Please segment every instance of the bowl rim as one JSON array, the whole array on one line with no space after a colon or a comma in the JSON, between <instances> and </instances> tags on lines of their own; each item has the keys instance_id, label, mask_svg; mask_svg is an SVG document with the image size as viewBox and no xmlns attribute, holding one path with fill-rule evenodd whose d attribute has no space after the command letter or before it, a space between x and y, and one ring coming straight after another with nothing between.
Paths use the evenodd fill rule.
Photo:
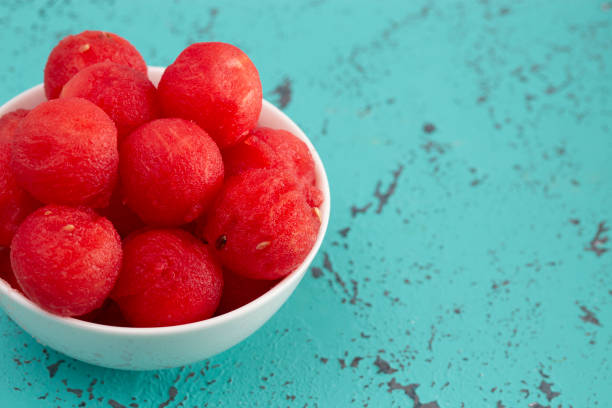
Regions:
<instances>
[{"instance_id":1,"label":"bowl rim","mask_svg":"<svg viewBox=\"0 0 612 408\"><path fill-rule=\"evenodd\" d=\"M275 116L280 116L291 124L297 129L296 136L306 143L313 157L317 179L317 186L322 192L325 200L321 206L321 224L316 242L303 262L293 271L272 288L261 296L247 304L230 312L204 320L180 325L159 327L121 327L89 322L72 317L64 317L53 314L41 308L22 294L19 290L14 289L4 280L0 278L0 296L6 296L23 308L44 318L60 325L108 335L126 335L138 337L156 335L171 335L211 328L229 323L253 312L268 303L287 288L293 285L297 286L320 248L325 236L328 227L330 214L330 195L329 184L325 168L317 151L310 140L299 126L287 115L271 103L263 98L262 103L262 112L265 108ZM28 98L38 93L44 94L43 84L39 84L22 92L5 103L0 108L0 115L19 108L6 109L8 107L22 103L22 99ZM149 77L152 73L160 75L164 72L164 67L149 66Z\"/></svg>"}]
</instances>

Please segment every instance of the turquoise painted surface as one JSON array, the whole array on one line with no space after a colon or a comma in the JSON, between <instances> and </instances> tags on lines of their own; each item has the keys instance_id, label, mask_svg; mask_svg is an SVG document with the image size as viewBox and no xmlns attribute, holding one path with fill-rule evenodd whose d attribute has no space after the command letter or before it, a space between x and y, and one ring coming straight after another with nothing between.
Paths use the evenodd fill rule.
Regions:
<instances>
[{"instance_id":1,"label":"turquoise painted surface","mask_svg":"<svg viewBox=\"0 0 612 408\"><path fill-rule=\"evenodd\" d=\"M188 43L217 39L241 46L259 67L266 97L278 104L308 132L326 164L333 194L332 217L328 237L311 271L290 300L265 327L239 346L203 363L169 371L137 373L113 371L82 364L39 345L0 312L0 407L164 406L417 407L612 407L612 253L588 250L612 248L605 230L594 243L598 225L612 226L612 97L612 4L600 1L446 1L399 2L331 1L290 2L149 2L19 1L0 4L0 99L4 101L42 80L42 68L49 51L62 36L88 29L112 30L134 42L150 65L168 65Z\"/></svg>"}]
</instances>

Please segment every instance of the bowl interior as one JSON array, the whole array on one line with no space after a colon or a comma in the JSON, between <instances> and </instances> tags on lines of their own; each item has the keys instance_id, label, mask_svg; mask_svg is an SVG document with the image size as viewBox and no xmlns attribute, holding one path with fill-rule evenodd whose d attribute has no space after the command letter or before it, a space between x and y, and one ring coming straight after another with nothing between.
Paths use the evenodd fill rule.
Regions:
<instances>
[{"instance_id":1,"label":"bowl interior","mask_svg":"<svg viewBox=\"0 0 612 408\"><path fill-rule=\"evenodd\" d=\"M247 305L228 313L198 322L174 326L154 328L136 328L109 326L88 322L73 318L60 317L43 310L5 282L0 278L0 305L10 301L14 307L24 308L44 319L51 321L59 326L75 329L111 334L136 336L169 335L207 328L234 320L245 314L254 312L290 286L301 279L320 247L327 229L330 211L330 195L327 176L319 155L310 141L298 126L281 111L270 103L264 100L258 125L287 130L291 132L305 142L309 148L314 159L317 178L317 186L324 194L324 202L320 208L322 222L316 242L304 262L294 271L265 294ZM0 108L0 115L22 108L31 109L46 100L42 83L20 94L9 101ZM149 77L156 87L164 71L163 67L149 67Z\"/></svg>"}]
</instances>

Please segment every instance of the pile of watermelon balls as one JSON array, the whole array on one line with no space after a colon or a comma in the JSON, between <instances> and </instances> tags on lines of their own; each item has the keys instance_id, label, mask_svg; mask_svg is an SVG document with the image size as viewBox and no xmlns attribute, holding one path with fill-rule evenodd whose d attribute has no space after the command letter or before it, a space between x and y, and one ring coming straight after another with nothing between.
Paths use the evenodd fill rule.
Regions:
<instances>
[{"instance_id":1,"label":"pile of watermelon balls","mask_svg":"<svg viewBox=\"0 0 612 408\"><path fill-rule=\"evenodd\" d=\"M187 47L165 71L157 89L147 77L147 65L133 45L113 33L88 31L62 39L49 55L44 72L44 84L47 100L29 111L21 109L4 115L0 120L0 276L42 308L57 315L77 317L102 324L139 327L169 326L199 321L230 311L257 298L298 267L305 259L315 243L321 223L322 192L316 188L314 162L307 145L288 131L256 127L262 106L262 88L257 69L245 53L233 45L218 42L196 43Z\"/></svg>"}]
</instances>

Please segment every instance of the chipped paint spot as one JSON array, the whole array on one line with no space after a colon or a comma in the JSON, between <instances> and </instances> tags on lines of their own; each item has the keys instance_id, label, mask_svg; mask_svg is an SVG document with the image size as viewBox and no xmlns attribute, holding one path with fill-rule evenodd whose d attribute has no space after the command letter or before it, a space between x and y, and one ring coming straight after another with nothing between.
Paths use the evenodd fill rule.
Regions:
<instances>
[{"instance_id":1,"label":"chipped paint spot","mask_svg":"<svg viewBox=\"0 0 612 408\"><path fill-rule=\"evenodd\" d=\"M116 401L112 399L109 399L108 401L108 405L109 405L113 408L125 408L127 407L123 405Z\"/></svg>"},{"instance_id":2,"label":"chipped paint spot","mask_svg":"<svg viewBox=\"0 0 612 408\"><path fill-rule=\"evenodd\" d=\"M609 231L609 229L602 220L598 225L597 231L593 239L589 242L589 247L585 248L586 251L591 251L595 253L598 257L602 255L610 249L601 246L608 242L608 236L603 235Z\"/></svg>"},{"instance_id":3,"label":"chipped paint spot","mask_svg":"<svg viewBox=\"0 0 612 408\"><path fill-rule=\"evenodd\" d=\"M429 134L433 133L436 129L435 125L431 123L427 123L423 125L423 131L428 134Z\"/></svg>"},{"instance_id":4,"label":"chipped paint spot","mask_svg":"<svg viewBox=\"0 0 612 408\"><path fill-rule=\"evenodd\" d=\"M580 316L581 320L585 322L593 324L598 326L602 326L600 322L594 313L585 306L583 304L580 308L585 314L584 316Z\"/></svg>"},{"instance_id":5,"label":"chipped paint spot","mask_svg":"<svg viewBox=\"0 0 612 408\"><path fill-rule=\"evenodd\" d=\"M78 398L81 398L83 394L83 390L81 389L67 388L67 392L75 394Z\"/></svg>"},{"instance_id":6,"label":"chipped paint spot","mask_svg":"<svg viewBox=\"0 0 612 408\"><path fill-rule=\"evenodd\" d=\"M413 408L440 408L437 402L421 403L416 391L419 385L414 383L404 386L397 382L395 378L392 378L387 384L389 394L395 390L403 390L406 395L413 401Z\"/></svg>"},{"instance_id":7,"label":"chipped paint spot","mask_svg":"<svg viewBox=\"0 0 612 408\"><path fill-rule=\"evenodd\" d=\"M381 358L382 357L378 356L377 357L374 363L374 364L378 369L378 373L391 374L397 372L398 370L391 367L389 363Z\"/></svg>"},{"instance_id":8,"label":"chipped paint spot","mask_svg":"<svg viewBox=\"0 0 612 408\"><path fill-rule=\"evenodd\" d=\"M278 96L278 105L280 109L286 108L291 101L292 95L292 81L288 78L284 78L281 84L278 85L271 93Z\"/></svg>"},{"instance_id":9,"label":"chipped paint spot","mask_svg":"<svg viewBox=\"0 0 612 408\"><path fill-rule=\"evenodd\" d=\"M395 193L397 186L399 178L404 170L404 166L400 164L396 170L392 172L393 176L393 180L384 193L381 192L382 181L378 181L374 195L377 200L378 198L378 206L376 210L377 215L381 213L384 207L388 202L389 198Z\"/></svg>"},{"instance_id":10,"label":"chipped paint spot","mask_svg":"<svg viewBox=\"0 0 612 408\"><path fill-rule=\"evenodd\" d=\"M46 367L49 373L49 377L52 378L55 376L58 370L60 365L66 361L64 360L59 360L59 361Z\"/></svg>"},{"instance_id":11,"label":"chipped paint spot","mask_svg":"<svg viewBox=\"0 0 612 408\"><path fill-rule=\"evenodd\" d=\"M168 399L164 402L159 405L158 408L164 408L174 401L178 393L177 387L171 386L168 391Z\"/></svg>"},{"instance_id":12,"label":"chipped paint spot","mask_svg":"<svg viewBox=\"0 0 612 408\"><path fill-rule=\"evenodd\" d=\"M363 214L367 212L368 210L373 204L374 203L370 202L365 205L361 207L354 206L356 205L351 206L351 215L354 219L358 214Z\"/></svg>"},{"instance_id":13,"label":"chipped paint spot","mask_svg":"<svg viewBox=\"0 0 612 408\"><path fill-rule=\"evenodd\" d=\"M360 361L363 360L363 357L354 357L350 364L350 367L355 368L357 368L359 364Z\"/></svg>"},{"instance_id":14,"label":"chipped paint spot","mask_svg":"<svg viewBox=\"0 0 612 408\"><path fill-rule=\"evenodd\" d=\"M549 383L543 380L542 380L538 388L538 389L544 393L548 401L550 401L556 397L560 395L560 392L555 392L551 389L554 384L555 383Z\"/></svg>"},{"instance_id":15,"label":"chipped paint spot","mask_svg":"<svg viewBox=\"0 0 612 408\"><path fill-rule=\"evenodd\" d=\"M340 235L344 238L346 238L347 237L350 230L350 227L346 227L338 231Z\"/></svg>"}]
</instances>

